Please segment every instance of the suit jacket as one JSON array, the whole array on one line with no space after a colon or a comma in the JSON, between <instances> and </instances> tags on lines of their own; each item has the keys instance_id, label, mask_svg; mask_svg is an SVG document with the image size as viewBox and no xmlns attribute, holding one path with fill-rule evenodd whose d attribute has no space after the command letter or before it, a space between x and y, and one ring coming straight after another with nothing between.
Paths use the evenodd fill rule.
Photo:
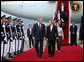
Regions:
<instances>
[{"instance_id":1,"label":"suit jacket","mask_svg":"<svg viewBox=\"0 0 84 62\"><path fill-rule=\"evenodd\" d=\"M54 21L55 19L58 23L58 13L57 15L56 13ZM60 21L62 17L62 16L61 12L60 15Z\"/></svg>"},{"instance_id":2,"label":"suit jacket","mask_svg":"<svg viewBox=\"0 0 84 62\"><path fill-rule=\"evenodd\" d=\"M64 11L61 10L62 9L62 5L60 8L60 13L62 14L62 19L65 21L69 20L68 19L67 15L66 14L66 7L64 5Z\"/></svg>"},{"instance_id":3,"label":"suit jacket","mask_svg":"<svg viewBox=\"0 0 84 62\"><path fill-rule=\"evenodd\" d=\"M62 5L60 8L60 11L62 13L66 13L66 7L64 5L64 11L61 10L62 9Z\"/></svg>"},{"instance_id":4,"label":"suit jacket","mask_svg":"<svg viewBox=\"0 0 84 62\"><path fill-rule=\"evenodd\" d=\"M45 37L45 25L43 24L41 24L41 30L39 30L38 23L37 23L33 25L33 29L32 34L34 38L35 36L35 40L39 40L44 38L42 37Z\"/></svg>"},{"instance_id":5,"label":"suit jacket","mask_svg":"<svg viewBox=\"0 0 84 62\"><path fill-rule=\"evenodd\" d=\"M28 27L27 32L27 37L29 37L30 35L30 31ZM31 29L31 35L32 37L32 27Z\"/></svg>"},{"instance_id":6,"label":"suit jacket","mask_svg":"<svg viewBox=\"0 0 84 62\"><path fill-rule=\"evenodd\" d=\"M75 25L73 29L73 25L71 25L70 28L71 36L73 31L74 32L76 36L77 30L77 26Z\"/></svg>"},{"instance_id":7,"label":"suit jacket","mask_svg":"<svg viewBox=\"0 0 84 62\"><path fill-rule=\"evenodd\" d=\"M56 38L57 36L58 38L58 32L57 27L53 25L52 32L50 30L50 26L47 27L47 32L46 37L50 40L55 40Z\"/></svg>"},{"instance_id":8,"label":"suit jacket","mask_svg":"<svg viewBox=\"0 0 84 62\"><path fill-rule=\"evenodd\" d=\"M83 34L84 30L83 32L83 26L84 22L83 19L83 15L81 18L81 23L79 35L79 40L83 40Z\"/></svg>"}]
</instances>

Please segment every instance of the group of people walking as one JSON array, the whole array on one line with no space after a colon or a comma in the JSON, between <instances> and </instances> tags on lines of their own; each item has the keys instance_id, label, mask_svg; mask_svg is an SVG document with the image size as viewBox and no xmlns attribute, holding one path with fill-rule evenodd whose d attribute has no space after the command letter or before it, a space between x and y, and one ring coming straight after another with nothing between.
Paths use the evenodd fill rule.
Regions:
<instances>
[{"instance_id":1,"label":"group of people walking","mask_svg":"<svg viewBox=\"0 0 84 62\"><path fill-rule=\"evenodd\" d=\"M49 53L49 57L52 55L52 57L54 57L54 52L55 52L55 43L57 43L57 46L56 47L58 48L56 50L58 49L59 53L61 49L61 40L64 39L64 34L63 34L63 30L62 27L61 28L59 23L56 23L55 25L53 21L50 20L49 22L49 25L47 27L45 27L45 25L42 23L42 18L38 18L38 22L33 25L33 28L31 28L31 24L29 24L29 29L27 30L27 33L29 38L29 44L31 49L31 41L33 46L35 46L35 49L37 53L37 56L39 56L42 57L42 54L45 51L45 47L44 47L45 45L44 44L46 42L48 46L48 53ZM40 44L40 51L39 51L39 47L38 46ZM48 28L46 29L46 28ZM51 49L52 48L52 50ZM46 41L47 41L47 42ZM44 45L44 46L43 45Z\"/></svg>"}]
</instances>

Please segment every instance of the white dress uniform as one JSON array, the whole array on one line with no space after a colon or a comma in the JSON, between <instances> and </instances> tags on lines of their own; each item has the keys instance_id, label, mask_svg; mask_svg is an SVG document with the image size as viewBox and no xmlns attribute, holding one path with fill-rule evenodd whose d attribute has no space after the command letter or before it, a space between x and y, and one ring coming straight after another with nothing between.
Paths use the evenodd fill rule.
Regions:
<instances>
[{"instance_id":1,"label":"white dress uniform","mask_svg":"<svg viewBox=\"0 0 84 62\"><path fill-rule=\"evenodd\" d=\"M3 50L4 40L3 42L4 38L3 40L4 36L4 32L5 31L1 30L1 59L3 55ZM3 29L2 25L2 21L1 24L1 29Z\"/></svg>"},{"instance_id":2,"label":"white dress uniform","mask_svg":"<svg viewBox=\"0 0 84 62\"><path fill-rule=\"evenodd\" d=\"M12 47L13 51L11 52L15 52L15 39L13 39L13 47L12 45L13 49Z\"/></svg>"},{"instance_id":3,"label":"white dress uniform","mask_svg":"<svg viewBox=\"0 0 84 62\"><path fill-rule=\"evenodd\" d=\"M16 51L18 51L18 43L19 45L18 39L16 39Z\"/></svg>"},{"instance_id":4,"label":"white dress uniform","mask_svg":"<svg viewBox=\"0 0 84 62\"><path fill-rule=\"evenodd\" d=\"M4 47L3 49L4 43L4 35L5 37L2 25L2 21L1 23L1 30L2 28L1 33L1 58L3 57Z\"/></svg>"},{"instance_id":5,"label":"white dress uniform","mask_svg":"<svg viewBox=\"0 0 84 62\"><path fill-rule=\"evenodd\" d=\"M3 47L4 45L3 57L7 56L7 52L8 54L7 49L7 42L6 31L5 26L6 28L5 24L5 22L2 27L3 27L5 33L5 37L4 40L6 40L6 44L5 42L4 44Z\"/></svg>"},{"instance_id":6,"label":"white dress uniform","mask_svg":"<svg viewBox=\"0 0 84 62\"><path fill-rule=\"evenodd\" d=\"M16 53L19 49L19 28L18 27L20 26L16 25L16 30L17 34L16 43L15 42L16 46Z\"/></svg>"},{"instance_id":7,"label":"white dress uniform","mask_svg":"<svg viewBox=\"0 0 84 62\"><path fill-rule=\"evenodd\" d=\"M9 53L13 53L13 45L14 41L13 43L13 38L11 26L9 23L10 33L11 37L9 38L11 39L10 42L8 46L10 47L10 49ZM11 46L10 44L11 42Z\"/></svg>"},{"instance_id":8,"label":"white dress uniform","mask_svg":"<svg viewBox=\"0 0 84 62\"><path fill-rule=\"evenodd\" d=\"M22 42L22 36L20 36L19 41L19 52L21 50ZM21 28L19 25L20 34L22 35Z\"/></svg>"},{"instance_id":9,"label":"white dress uniform","mask_svg":"<svg viewBox=\"0 0 84 62\"><path fill-rule=\"evenodd\" d=\"M3 49L4 41L1 40L1 58L3 55Z\"/></svg>"},{"instance_id":10,"label":"white dress uniform","mask_svg":"<svg viewBox=\"0 0 84 62\"><path fill-rule=\"evenodd\" d=\"M18 50L18 42L17 35L18 37L17 31L17 27L16 26L18 25L14 24L13 29L13 33L14 39L13 48L13 52L15 52L15 54Z\"/></svg>"}]
</instances>

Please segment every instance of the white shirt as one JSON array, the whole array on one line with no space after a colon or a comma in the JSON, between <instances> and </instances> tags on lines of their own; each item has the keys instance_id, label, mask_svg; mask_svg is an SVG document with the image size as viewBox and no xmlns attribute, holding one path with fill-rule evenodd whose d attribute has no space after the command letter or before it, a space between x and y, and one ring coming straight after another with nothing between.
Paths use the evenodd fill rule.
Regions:
<instances>
[{"instance_id":1,"label":"white shirt","mask_svg":"<svg viewBox=\"0 0 84 62\"><path fill-rule=\"evenodd\" d=\"M50 31L52 31L53 25L50 26Z\"/></svg>"},{"instance_id":2,"label":"white shirt","mask_svg":"<svg viewBox=\"0 0 84 62\"><path fill-rule=\"evenodd\" d=\"M75 26L76 25L73 25L73 29Z\"/></svg>"},{"instance_id":3,"label":"white shirt","mask_svg":"<svg viewBox=\"0 0 84 62\"><path fill-rule=\"evenodd\" d=\"M62 5L62 11L64 11L64 5Z\"/></svg>"},{"instance_id":4,"label":"white shirt","mask_svg":"<svg viewBox=\"0 0 84 62\"><path fill-rule=\"evenodd\" d=\"M29 29L30 31L30 36L31 34L31 28Z\"/></svg>"},{"instance_id":5,"label":"white shirt","mask_svg":"<svg viewBox=\"0 0 84 62\"><path fill-rule=\"evenodd\" d=\"M58 29L58 36L60 36L64 37L63 30L61 27L56 28Z\"/></svg>"},{"instance_id":6,"label":"white shirt","mask_svg":"<svg viewBox=\"0 0 84 62\"><path fill-rule=\"evenodd\" d=\"M60 13L58 13L58 18L60 21Z\"/></svg>"}]
</instances>

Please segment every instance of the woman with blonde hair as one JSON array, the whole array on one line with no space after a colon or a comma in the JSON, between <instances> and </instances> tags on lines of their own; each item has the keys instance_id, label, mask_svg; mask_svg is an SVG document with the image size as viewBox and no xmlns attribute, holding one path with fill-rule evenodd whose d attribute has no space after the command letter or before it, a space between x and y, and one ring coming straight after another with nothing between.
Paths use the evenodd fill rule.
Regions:
<instances>
[{"instance_id":1,"label":"woman with blonde hair","mask_svg":"<svg viewBox=\"0 0 84 62\"><path fill-rule=\"evenodd\" d=\"M57 26L58 34L59 39L57 40L56 41L56 51L57 49L59 53L61 49L61 40L65 40L64 39L63 29L60 27L60 23L56 23L55 25Z\"/></svg>"}]
</instances>

